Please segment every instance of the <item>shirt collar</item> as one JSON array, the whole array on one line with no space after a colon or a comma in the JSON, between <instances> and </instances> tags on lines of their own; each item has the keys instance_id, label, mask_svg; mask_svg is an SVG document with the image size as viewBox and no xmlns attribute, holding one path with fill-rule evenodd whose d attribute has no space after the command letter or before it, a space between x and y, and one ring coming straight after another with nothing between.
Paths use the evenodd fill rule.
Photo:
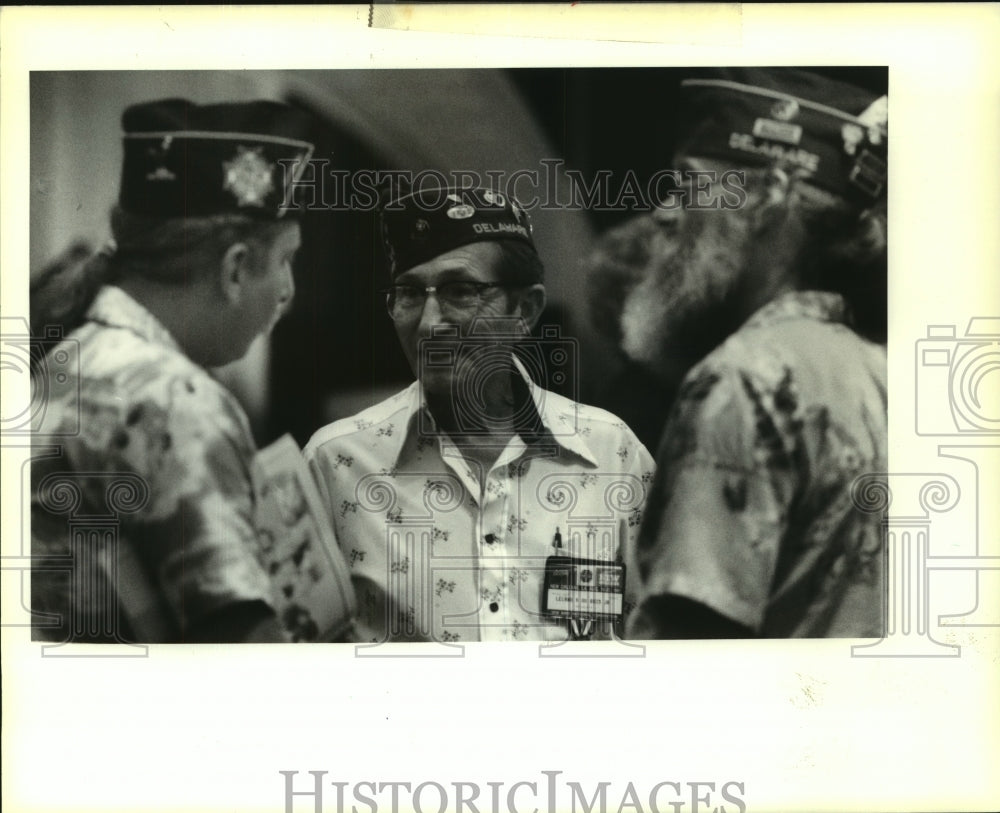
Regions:
<instances>
[{"instance_id":1,"label":"shirt collar","mask_svg":"<svg viewBox=\"0 0 1000 813\"><path fill-rule=\"evenodd\" d=\"M88 310L86 319L111 327L127 329L146 341L166 346L179 352L183 352L174 339L163 325L142 305L122 289L113 285L105 285L100 290Z\"/></svg>"},{"instance_id":2,"label":"shirt collar","mask_svg":"<svg viewBox=\"0 0 1000 813\"><path fill-rule=\"evenodd\" d=\"M544 442L553 442L576 455L595 467L599 465L594 455L577 430L580 405L576 402L543 389L533 382L521 360L512 354L514 367L526 386L546 434ZM408 402L406 430L400 438L394 461L397 467L406 448L415 441L421 429L435 426L434 419L427 406L425 393L421 383L417 380L403 393Z\"/></svg>"},{"instance_id":3,"label":"shirt collar","mask_svg":"<svg viewBox=\"0 0 1000 813\"><path fill-rule=\"evenodd\" d=\"M746 322L746 327L755 327L793 319L809 319L820 321L849 324L850 320L849 308L843 296L832 291L792 291L779 296L756 311Z\"/></svg>"}]
</instances>

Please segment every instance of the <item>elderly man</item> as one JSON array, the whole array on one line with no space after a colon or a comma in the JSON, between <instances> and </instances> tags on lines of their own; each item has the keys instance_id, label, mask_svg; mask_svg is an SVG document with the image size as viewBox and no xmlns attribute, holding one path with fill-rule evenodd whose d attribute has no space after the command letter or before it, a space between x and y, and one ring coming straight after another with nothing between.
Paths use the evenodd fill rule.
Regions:
<instances>
[{"instance_id":1,"label":"elderly man","mask_svg":"<svg viewBox=\"0 0 1000 813\"><path fill-rule=\"evenodd\" d=\"M179 98L133 105L123 113L124 155L119 201L110 218L114 243L83 266L54 267L32 286L32 322L38 329L59 327L65 338L53 340L39 370L47 401L35 426L40 447L32 466L32 604L35 636L52 641L130 642L288 641L277 614L275 596L260 560L262 542L254 521L255 487L251 472L255 446L246 415L236 400L206 369L240 359L257 336L270 330L289 305L294 293L292 263L300 242L300 227L288 214L292 182L311 154L304 113L270 101L199 105ZM110 522L119 529L115 540L104 526Z\"/></svg>"},{"instance_id":2,"label":"elderly man","mask_svg":"<svg viewBox=\"0 0 1000 813\"><path fill-rule=\"evenodd\" d=\"M358 414L317 431L305 451L333 515L337 539L351 566L359 607L357 638L361 641L561 640L611 635L627 610L626 574L619 558L624 540L636 532L652 462L648 452L617 417L542 389L529 376L570 370L573 345L547 329L540 340L529 337L545 306L543 267L535 249L528 217L515 201L486 188L425 189L403 195L383 206L382 225L392 284L387 291L388 311L417 381L399 394Z\"/></svg>"},{"instance_id":3,"label":"elderly man","mask_svg":"<svg viewBox=\"0 0 1000 813\"><path fill-rule=\"evenodd\" d=\"M610 256L643 267L635 280L627 280L621 316L621 345L630 357L667 376L677 375L678 364L698 362L686 375L660 440L657 472L635 554L640 582L639 607L629 621L629 637L880 636L884 626L883 554L879 518L859 511L852 502L852 484L860 473L886 471L887 419L885 326L886 246L886 126L884 98L817 75L791 70L730 71L684 82L684 136L676 157L678 187L659 209L628 224L610 238Z\"/></svg>"}]
</instances>

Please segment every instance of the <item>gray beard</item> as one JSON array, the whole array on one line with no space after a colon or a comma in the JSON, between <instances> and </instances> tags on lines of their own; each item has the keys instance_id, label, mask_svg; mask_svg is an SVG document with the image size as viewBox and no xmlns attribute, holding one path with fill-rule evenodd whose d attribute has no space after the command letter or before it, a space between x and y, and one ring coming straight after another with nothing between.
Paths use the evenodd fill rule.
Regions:
<instances>
[{"instance_id":1,"label":"gray beard","mask_svg":"<svg viewBox=\"0 0 1000 813\"><path fill-rule=\"evenodd\" d=\"M700 359L702 355L724 339L733 326L727 312L739 284L744 261L742 254L732 250L731 244L706 246L696 233L671 254L654 259L644 278L626 297L621 313L622 349L632 360L658 371L671 371L682 365L686 367Z\"/></svg>"}]
</instances>

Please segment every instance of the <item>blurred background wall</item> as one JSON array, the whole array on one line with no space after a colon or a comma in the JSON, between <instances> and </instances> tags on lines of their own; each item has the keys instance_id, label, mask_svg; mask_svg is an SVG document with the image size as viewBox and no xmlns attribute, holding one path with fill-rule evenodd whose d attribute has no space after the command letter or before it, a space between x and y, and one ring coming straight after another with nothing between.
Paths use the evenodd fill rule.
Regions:
<instances>
[{"instance_id":1,"label":"blurred background wall","mask_svg":"<svg viewBox=\"0 0 1000 813\"><path fill-rule=\"evenodd\" d=\"M121 156L120 114L131 103L179 95L201 103L269 97L302 106L316 114L316 157L329 159L329 170L420 170L498 172L507 177L519 169L549 172L541 162L568 161L568 152L584 163L595 161L595 138L615 114L588 96L588 82L570 79L572 71L467 70L36 72L31 76L31 118L30 263L34 273L76 240L98 248L108 236L108 213L117 198ZM304 222L304 244L296 265L297 304L268 342L258 342L246 359L219 372L246 405L261 443L290 430L302 444L321 423L355 412L412 381L377 291L387 283L373 212L309 211ZM579 265L592 242L597 227L588 211L532 209L537 244L546 266L550 306L546 318L580 343L580 379L570 383L580 396L593 401L616 356L588 331ZM614 122L619 160L636 153L627 138L628 120ZM556 168L561 196L568 193L567 164Z\"/></svg>"},{"instance_id":2,"label":"blurred background wall","mask_svg":"<svg viewBox=\"0 0 1000 813\"><path fill-rule=\"evenodd\" d=\"M600 69L53 72L34 72L31 77L30 146L30 261L33 274L77 240L97 249L108 236L107 216L117 197L121 156L120 114L131 103L179 95L201 103L266 97L305 107L315 115L316 158L329 160L327 171L425 170L495 172L506 178L518 170L555 173L556 190L544 186L537 192L568 203L573 192L567 169L590 183L603 170L613 198L631 173L642 187L655 171L668 167L674 139L672 111L683 69ZM373 211L333 211L316 207L303 219L303 245L295 266L297 293L294 307L269 340L256 342L246 359L218 372L246 406L260 444L290 431L302 445L320 425L351 414L406 386L412 379L377 291L388 283ZM626 368L616 351L589 325L582 265L598 235L633 214L629 205L614 207L529 207L538 248L546 267L549 306L542 320L578 343L579 376L554 389L621 414L652 447L669 403L647 379ZM885 81L885 70L835 69L846 79Z\"/></svg>"}]
</instances>

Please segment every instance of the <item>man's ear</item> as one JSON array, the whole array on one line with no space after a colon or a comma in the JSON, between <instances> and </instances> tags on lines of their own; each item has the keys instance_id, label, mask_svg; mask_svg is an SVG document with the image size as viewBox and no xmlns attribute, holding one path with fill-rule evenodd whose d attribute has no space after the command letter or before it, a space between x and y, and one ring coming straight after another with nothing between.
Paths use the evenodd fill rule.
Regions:
<instances>
[{"instance_id":1,"label":"man's ear","mask_svg":"<svg viewBox=\"0 0 1000 813\"><path fill-rule=\"evenodd\" d=\"M753 227L755 233L763 232L783 222L788 212L789 204L795 182L785 171L777 167L773 167L767 171L761 183L762 185L758 200L753 212Z\"/></svg>"},{"instance_id":2,"label":"man's ear","mask_svg":"<svg viewBox=\"0 0 1000 813\"><path fill-rule=\"evenodd\" d=\"M222 292L227 301L232 304L238 304L242 298L246 280L250 272L251 253L248 244L239 242L231 245L226 251L221 260L219 273Z\"/></svg>"},{"instance_id":3,"label":"man's ear","mask_svg":"<svg viewBox=\"0 0 1000 813\"><path fill-rule=\"evenodd\" d=\"M544 309L546 302L546 294L544 284L535 284L518 290L518 306L517 313L527 324L529 331L534 328Z\"/></svg>"}]
</instances>

